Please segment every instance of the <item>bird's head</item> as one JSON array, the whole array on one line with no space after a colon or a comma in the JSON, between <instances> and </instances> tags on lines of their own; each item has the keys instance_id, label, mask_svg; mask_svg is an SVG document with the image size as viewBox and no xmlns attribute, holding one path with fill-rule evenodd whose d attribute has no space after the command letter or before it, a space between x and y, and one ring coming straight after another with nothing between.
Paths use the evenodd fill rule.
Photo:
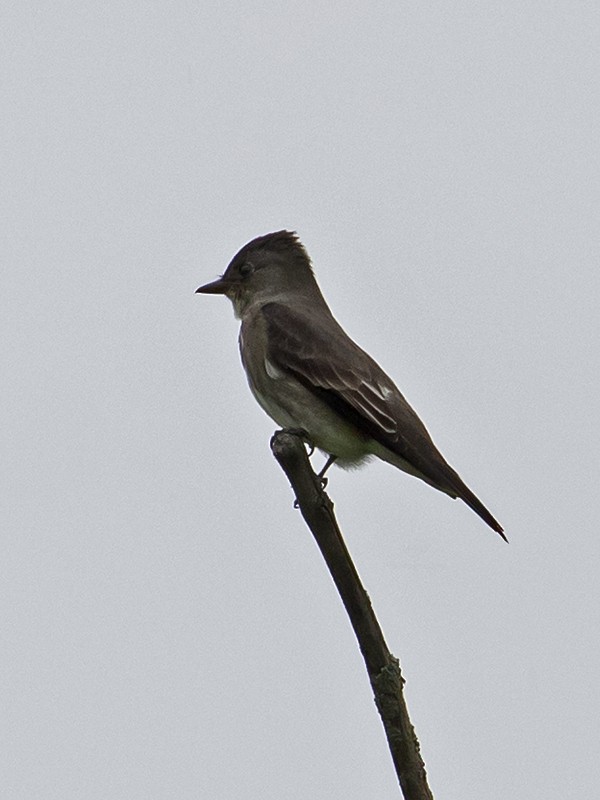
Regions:
<instances>
[{"instance_id":1,"label":"bird's head","mask_svg":"<svg viewBox=\"0 0 600 800\"><path fill-rule=\"evenodd\" d=\"M226 295L232 302L236 316L240 319L249 307L256 303L262 303L285 299L292 299L318 291L312 272L310 260L306 251L295 233L283 230L259 237L249 242L233 257L226 270L220 278L197 289L198 293Z\"/></svg>"}]
</instances>

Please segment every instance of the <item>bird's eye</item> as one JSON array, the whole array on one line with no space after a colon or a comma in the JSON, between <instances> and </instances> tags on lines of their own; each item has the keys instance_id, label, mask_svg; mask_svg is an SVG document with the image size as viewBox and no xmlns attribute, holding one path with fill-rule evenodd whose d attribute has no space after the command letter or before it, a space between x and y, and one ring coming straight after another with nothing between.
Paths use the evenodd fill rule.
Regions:
<instances>
[{"instance_id":1,"label":"bird's eye","mask_svg":"<svg viewBox=\"0 0 600 800\"><path fill-rule=\"evenodd\" d=\"M240 275L245 278L251 275L254 271L254 265L250 262L244 262L239 269Z\"/></svg>"}]
</instances>

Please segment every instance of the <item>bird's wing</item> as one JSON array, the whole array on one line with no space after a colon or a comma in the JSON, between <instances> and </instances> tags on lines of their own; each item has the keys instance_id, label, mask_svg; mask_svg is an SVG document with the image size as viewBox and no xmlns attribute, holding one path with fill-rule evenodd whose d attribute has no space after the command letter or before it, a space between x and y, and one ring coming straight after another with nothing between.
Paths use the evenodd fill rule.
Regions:
<instances>
[{"instance_id":1,"label":"bird's wing","mask_svg":"<svg viewBox=\"0 0 600 800\"><path fill-rule=\"evenodd\" d=\"M267 325L268 358L276 364L279 369L290 372L310 390L317 394L333 408L344 414L357 428L400 456L435 483L437 477L429 472L434 465L446 463L432 441L425 427L393 382L372 358L353 342L331 316L309 315L286 305L272 302L262 307L262 313Z\"/></svg>"},{"instance_id":2,"label":"bird's wing","mask_svg":"<svg viewBox=\"0 0 600 800\"><path fill-rule=\"evenodd\" d=\"M393 382L370 356L352 341L326 309L324 314L311 314L299 309L271 301L260 309L267 327L267 357L281 370L292 374L308 389L354 424L358 430L369 436L405 461L428 482L454 497L459 496L494 529L502 535L502 528L441 455L422 422Z\"/></svg>"}]
</instances>

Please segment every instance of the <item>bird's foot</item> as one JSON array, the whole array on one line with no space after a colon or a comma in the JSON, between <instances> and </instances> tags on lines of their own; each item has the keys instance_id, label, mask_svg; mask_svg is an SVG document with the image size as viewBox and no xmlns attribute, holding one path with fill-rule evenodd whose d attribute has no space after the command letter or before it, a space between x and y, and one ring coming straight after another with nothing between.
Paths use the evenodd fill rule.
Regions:
<instances>
[{"instance_id":1,"label":"bird's foot","mask_svg":"<svg viewBox=\"0 0 600 800\"><path fill-rule=\"evenodd\" d=\"M330 455L327 460L324 466L317 476L321 483L322 489L325 489L328 483L328 480L325 476L325 474L338 457L334 455Z\"/></svg>"}]
</instances>

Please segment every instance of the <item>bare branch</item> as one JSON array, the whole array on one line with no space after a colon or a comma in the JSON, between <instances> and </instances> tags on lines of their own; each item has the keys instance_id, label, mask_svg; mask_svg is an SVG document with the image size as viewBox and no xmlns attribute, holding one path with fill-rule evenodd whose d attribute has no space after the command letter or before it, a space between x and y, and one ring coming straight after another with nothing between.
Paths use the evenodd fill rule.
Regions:
<instances>
[{"instance_id":1,"label":"bare branch","mask_svg":"<svg viewBox=\"0 0 600 800\"><path fill-rule=\"evenodd\" d=\"M403 681L398 660L389 651L369 599L350 556L335 518L332 501L323 489L321 482L311 467L301 436L294 432L282 430L275 433L271 440L271 448L275 457L286 474L293 488L299 508L323 555L348 614L367 668L377 707L382 718L392 757L405 800L433 800L433 796L428 786L424 764L420 755L419 744L409 717L403 694Z\"/></svg>"}]
</instances>

